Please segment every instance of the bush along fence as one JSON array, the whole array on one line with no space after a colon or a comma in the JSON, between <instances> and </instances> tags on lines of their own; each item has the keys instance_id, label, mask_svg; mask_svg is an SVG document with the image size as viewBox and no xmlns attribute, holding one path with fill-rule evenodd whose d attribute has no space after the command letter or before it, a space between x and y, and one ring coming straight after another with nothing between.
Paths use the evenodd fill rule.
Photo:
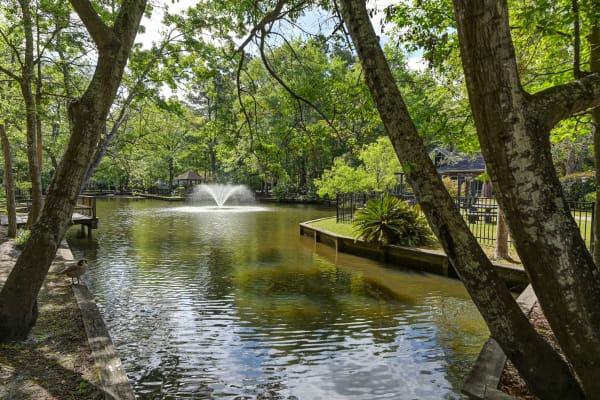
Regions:
<instances>
[{"instance_id":1,"label":"bush along fence","mask_svg":"<svg viewBox=\"0 0 600 400\"><path fill-rule=\"evenodd\" d=\"M457 207L479 242L486 245L494 245L496 240L496 227L498 212L498 204L494 198L480 197L457 197L455 201ZM355 213L366 205L367 201L380 198L385 193L379 192L371 192L367 193L338 193L336 201L336 219L338 223L352 223ZM581 234L589 250L593 251L594 236L593 229L593 223L595 216L595 202L580 202L570 201L569 205L573 216L580 229ZM413 193L401 193L390 192L390 194L414 205L417 202Z\"/></svg>"}]
</instances>

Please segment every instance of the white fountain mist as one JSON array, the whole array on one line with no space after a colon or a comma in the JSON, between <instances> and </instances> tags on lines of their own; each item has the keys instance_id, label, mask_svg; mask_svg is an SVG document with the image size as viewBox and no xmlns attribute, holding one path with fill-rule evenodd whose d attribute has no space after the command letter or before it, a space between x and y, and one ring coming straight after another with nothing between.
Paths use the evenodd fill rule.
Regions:
<instances>
[{"instance_id":1,"label":"white fountain mist","mask_svg":"<svg viewBox=\"0 0 600 400\"><path fill-rule=\"evenodd\" d=\"M192 196L192 201L203 201L210 200L214 202L218 208L223 208L227 201L239 203L243 202L245 203L254 201L254 196L251 190L247 186L243 185L217 184L202 184L195 187Z\"/></svg>"}]
</instances>

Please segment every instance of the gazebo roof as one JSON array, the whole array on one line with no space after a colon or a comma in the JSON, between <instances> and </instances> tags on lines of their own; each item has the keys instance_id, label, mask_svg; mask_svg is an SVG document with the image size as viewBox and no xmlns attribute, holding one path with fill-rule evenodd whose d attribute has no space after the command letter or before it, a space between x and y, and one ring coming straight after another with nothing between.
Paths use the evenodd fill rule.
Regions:
<instances>
[{"instance_id":1,"label":"gazebo roof","mask_svg":"<svg viewBox=\"0 0 600 400\"><path fill-rule=\"evenodd\" d=\"M190 181L196 181L204 179L199 175L192 171L188 171L174 178L174 180L183 181L185 180Z\"/></svg>"}]
</instances>

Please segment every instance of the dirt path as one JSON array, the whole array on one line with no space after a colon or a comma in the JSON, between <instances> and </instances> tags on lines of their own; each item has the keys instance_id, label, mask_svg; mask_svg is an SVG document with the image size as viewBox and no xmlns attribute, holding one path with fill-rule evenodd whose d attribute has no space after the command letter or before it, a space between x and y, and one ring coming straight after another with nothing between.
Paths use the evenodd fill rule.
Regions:
<instances>
[{"instance_id":1,"label":"dirt path","mask_svg":"<svg viewBox=\"0 0 600 400\"><path fill-rule=\"evenodd\" d=\"M98 372L94 366L83 323L70 283L70 279L56 273L62 268L59 263L54 262L39 295L39 315L38 320L26 341L9 344L0 345L0 400L22 400L26 399L37 400L89 400L104 399L104 393L98 386ZM0 227L0 287L3 285L19 253L13 242L6 239L6 227Z\"/></svg>"}]
</instances>

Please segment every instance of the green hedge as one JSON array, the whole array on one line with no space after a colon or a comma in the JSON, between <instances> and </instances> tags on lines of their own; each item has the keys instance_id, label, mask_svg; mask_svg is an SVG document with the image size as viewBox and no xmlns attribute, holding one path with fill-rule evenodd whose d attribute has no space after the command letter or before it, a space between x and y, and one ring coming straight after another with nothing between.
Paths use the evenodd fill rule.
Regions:
<instances>
[{"instance_id":1,"label":"green hedge","mask_svg":"<svg viewBox=\"0 0 600 400\"><path fill-rule=\"evenodd\" d=\"M566 198L571 201L585 201L585 196L596 191L595 178L595 173L591 171L581 172L571 174L560 178L561 184Z\"/></svg>"}]
</instances>

